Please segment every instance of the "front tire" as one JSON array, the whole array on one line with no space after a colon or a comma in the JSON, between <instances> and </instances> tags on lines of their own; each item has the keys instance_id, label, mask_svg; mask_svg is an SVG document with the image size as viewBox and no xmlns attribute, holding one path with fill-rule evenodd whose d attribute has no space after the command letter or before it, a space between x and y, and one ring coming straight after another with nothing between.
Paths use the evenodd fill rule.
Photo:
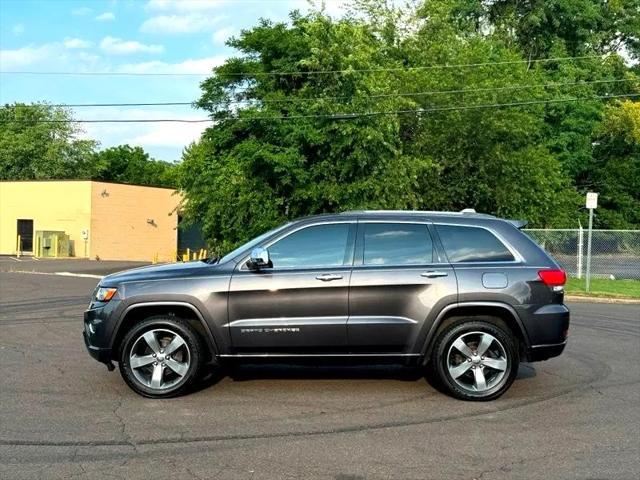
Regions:
<instances>
[{"instance_id":1,"label":"front tire","mask_svg":"<svg viewBox=\"0 0 640 480\"><path fill-rule=\"evenodd\" d=\"M133 326L123 339L119 357L119 367L121 375L129 387L140 395L151 398L167 398L176 396L185 392L197 376L204 359L204 349L197 333L185 320L169 316L156 316L147 319Z\"/></svg>"},{"instance_id":2,"label":"front tire","mask_svg":"<svg viewBox=\"0 0 640 480\"><path fill-rule=\"evenodd\" d=\"M519 365L518 343L509 328L497 319L460 319L447 326L438 336L432 354L431 362L440 383L449 394L458 399L476 401L486 401L498 398L507 391L515 379Z\"/></svg>"}]
</instances>

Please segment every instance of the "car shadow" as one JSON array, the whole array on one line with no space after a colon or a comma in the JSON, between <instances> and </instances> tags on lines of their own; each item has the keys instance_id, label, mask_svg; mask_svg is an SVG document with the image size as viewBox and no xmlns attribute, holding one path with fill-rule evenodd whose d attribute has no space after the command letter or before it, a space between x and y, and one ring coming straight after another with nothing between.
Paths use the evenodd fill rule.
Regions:
<instances>
[{"instance_id":1,"label":"car shadow","mask_svg":"<svg viewBox=\"0 0 640 480\"><path fill-rule=\"evenodd\" d=\"M303 364L246 363L227 366L226 371L228 376L235 381L287 379L295 380L314 379L344 380L363 379L381 379L411 381L415 381L424 376L424 369L408 366L383 364L375 365L367 365L346 363L324 362L323 363Z\"/></svg>"},{"instance_id":2,"label":"car shadow","mask_svg":"<svg viewBox=\"0 0 640 480\"><path fill-rule=\"evenodd\" d=\"M435 376L429 368L391 364L359 364L330 361L324 361L320 363L315 362L311 363L242 363L221 365L208 371L195 382L190 390L196 392L212 387L227 377L238 382L268 380L395 380L411 382L424 380L436 390L443 391ZM516 381L529 379L535 377L537 373L533 365L528 363L521 363L516 377Z\"/></svg>"},{"instance_id":3,"label":"car shadow","mask_svg":"<svg viewBox=\"0 0 640 480\"><path fill-rule=\"evenodd\" d=\"M537 372L533 364L529 363L520 363L518 372L516 377L516 381L521 380L532 378L537 376Z\"/></svg>"}]
</instances>

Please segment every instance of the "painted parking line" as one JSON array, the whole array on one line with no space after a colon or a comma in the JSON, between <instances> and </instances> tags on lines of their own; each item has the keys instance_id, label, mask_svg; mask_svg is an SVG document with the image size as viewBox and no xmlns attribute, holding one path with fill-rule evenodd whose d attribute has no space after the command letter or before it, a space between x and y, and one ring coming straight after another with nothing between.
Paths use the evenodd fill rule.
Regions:
<instances>
[{"instance_id":1,"label":"painted parking line","mask_svg":"<svg viewBox=\"0 0 640 480\"><path fill-rule=\"evenodd\" d=\"M61 272L55 272L55 275L64 276L76 277L87 278L93 278L100 279L104 278L104 275L88 274L83 273Z\"/></svg>"},{"instance_id":2,"label":"painted parking line","mask_svg":"<svg viewBox=\"0 0 640 480\"><path fill-rule=\"evenodd\" d=\"M28 274L39 275L62 276L84 278L91 278L100 279L104 278L104 275L91 274L85 273L61 272L41 272L33 271L15 270L11 270L6 273L15 273Z\"/></svg>"}]
</instances>

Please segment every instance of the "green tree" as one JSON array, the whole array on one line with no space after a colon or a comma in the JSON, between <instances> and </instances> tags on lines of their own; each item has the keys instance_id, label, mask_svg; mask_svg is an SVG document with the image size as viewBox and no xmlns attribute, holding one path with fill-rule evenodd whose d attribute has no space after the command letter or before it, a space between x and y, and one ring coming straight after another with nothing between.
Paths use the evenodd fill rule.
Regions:
<instances>
[{"instance_id":1,"label":"green tree","mask_svg":"<svg viewBox=\"0 0 640 480\"><path fill-rule=\"evenodd\" d=\"M79 138L81 131L74 121L70 110L45 104L16 104L0 106L0 180L80 179L92 179L144 185L163 186L175 186L175 171L174 164L153 159L140 147L122 145L97 151L98 142Z\"/></svg>"},{"instance_id":2,"label":"green tree","mask_svg":"<svg viewBox=\"0 0 640 480\"><path fill-rule=\"evenodd\" d=\"M536 52L519 36L517 27L525 31L534 14L502 14L495 2L467 1L417 2L414 9L396 9L391 2L376 0L358 0L351 15L335 21L319 12L303 15L293 12L289 23L274 23L264 20L228 43L239 52L203 82L199 106L209 112L215 123L186 151L177 181L186 194L186 216L202 224L212 245L225 249L286 219L308 214L357 208L456 209L470 207L502 216L526 218L535 226L574 226L581 212L581 194L596 158L592 143L608 103L599 97L639 92L636 73L618 56L541 61L553 57L611 52L612 33L625 22L597 20L598 34L570 36L567 15L561 16L562 28L547 26L536 34ZM566 0L557 6L584 16L576 23L589 25L589 8L580 13L582 0ZM632 46L632 35L626 36L626 47ZM632 221L626 212L620 221Z\"/></svg>"},{"instance_id":3,"label":"green tree","mask_svg":"<svg viewBox=\"0 0 640 480\"><path fill-rule=\"evenodd\" d=\"M92 157L92 179L142 185L173 187L175 182L174 175L174 165L170 163L153 159L139 146L120 145L95 152Z\"/></svg>"},{"instance_id":4,"label":"green tree","mask_svg":"<svg viewBox=\"0 0 640 480\"><path fill-rule=\"evenodd\" d=\"M386 208L431 209L475 207L505 215L523 215L543 225L559 215L569 195L555 194L569 188L558 173L559 165L544 147L532 147L541 132L540 112L514 111L417 113L411 111L441 109L460 103L496 101L496 95L459 95L453 104L450 96L407 97L401 91L453 90L467 84L483 88L516 81L527 75L526 67L496 72L419 71L409 68L441 61L466 63L517 58L514 52L478 41L470 47L468 40L457 38L454 30L436 20L409 40L400 38L409 28L388 29L388 23L380 22L384 32L363 21L352 18L335 21L318 13L304 16L293 13L290 26L265 21L229 43L243 54L216 69L216 74L204 82L200 106L210 111L216 122L184 156L180 184L187 196L187 213L202 224L210 241L225 248L293 216L358 208ZM293 72L302 70L340 73L273 75L268 72ZM508 196L518 184L518 200Z\"/></svg>"},{"instance_id":5,"label":"green tree","mask_svg":"<svg viewBox=\"0 0 640 480\"><path fill-rule=\"evenodd\" d=\"M640 0L634 0L490 0L458 0L456 12L460 16L473 19L480 30L489 26L505 38L518 44L527 58L537 59L553 56L553 52L564 51L568 55L575 56L613 52L623 47L632 55L639 59L640 53Z\"/></svg>"},{"instance_id":6,"label":"green tree","mask_svg":"<svg viewBox=\"0 0 640 480\"><path fill-rule=\"evenodd\" d=\"M215 75L204 82L200 105L211 112L217 124L205 132L200 142L186 151L181 169L180 184L187 194L187 212L201 223L212 243L225 248L288 218L309 214L355 208L417 208L421 202L416 189L419 178L429 178L437 169L429 158L418 157L403 149L398 116L384 115L350 118L351 112L360 112L371 106L367 96L393 88L394 76L382 74L269 75L273 71L364 69L401 64L381 54L379 41L366 25L350 20L334 21L320 14L305 16L293 13L290 26L263 21L256 27L229 43L244 54L218 68ZM408 107L401 97L388 97L375 104L380 110L394 110ZM322 117L334 114L344 114L343 120ZM234 108L241 101L242 109Z\"/></svg>"},{"instance_id":7,"label":"green tree","mask_svg":"<svg viewBox=\"0 0 640 480\"><path fill-rule=\"evenodd\" d=\"M625 101L607 107L603 118L594 131L594 169L585 182L585 188L600 192L599 207L597 213L597 225L616 228L640 227L640 102Z\"/></svg>"},{"instance_id":8,"label":"green tree","mask_svg":"<svg viewBox=\"0 0 640 480\"><path fill-rule=\"evenodd\" d=\"M44 104L16 104L0 106L0 180L20 180L70 178L89 178L91 174L90 156L97 144L95 141L77 138L80 131L77 126L71 122L72 118L69 109L54 107Z\"/></svg>"}]
</instances>

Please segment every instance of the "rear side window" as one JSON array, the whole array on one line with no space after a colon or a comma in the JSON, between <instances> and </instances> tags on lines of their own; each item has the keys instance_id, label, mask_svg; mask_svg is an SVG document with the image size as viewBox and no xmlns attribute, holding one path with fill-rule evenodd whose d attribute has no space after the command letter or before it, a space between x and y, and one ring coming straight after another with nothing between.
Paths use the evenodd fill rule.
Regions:
<instances>
[{"instance_id":1,"label":"rear side window","mask_svg":"<svg viewBox=\"0 0 640 480\"><path fill-rule=\"evenodd\" d=\"M364 223L364 265L416 265L432 263L433 259L433 250L432 241L426 226L421 224L385 223Z\"/></svg>"},{"instance_id":2,"label":"rear side window","mask_svg":"<svg viewBox=\"0 0 640 480\"><path fill-rule=\"evenodd\" d=\"M514 256L500 240L488 230L482 228L463 226L436 225L436 228L450 262L454 263L459 262L481 262L514 261Z\"/></svg>"}]
</instances>

